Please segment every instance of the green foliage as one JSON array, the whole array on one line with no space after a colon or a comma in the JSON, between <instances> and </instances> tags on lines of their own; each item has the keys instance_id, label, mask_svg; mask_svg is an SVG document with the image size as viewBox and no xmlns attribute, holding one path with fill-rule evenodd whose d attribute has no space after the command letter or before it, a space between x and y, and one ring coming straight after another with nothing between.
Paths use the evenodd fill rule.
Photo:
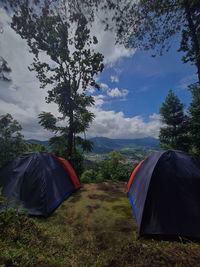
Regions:
<instances>
[{"instance_id":1,"label":"green foliage","mask_svg":"<svg viewBox=\"0 0 200 267\"><path fill-rule=\"evenodd\" d=\"M0 56L0 80L7 81L11 81L11 80L8 76L7 74L11 72L11 68L7 66L9 65L8 64L7 62L4 58Z\"/></svg>"},{"instance_id":2,"label":"green foliage","mask_svg":"<svg viewBox=\"0 0 200 267\"><path fill-rule=\"evenodd\" d=\"M60 135L51 140L52 145L54 150L60 154L64 153L63 149L66 149L66 156L70 161L74 161L76 155L78 155L76 146L81 145L82 149L87 151L91 149L90 143L75 135L85 132L88 128L90 123L94 118L94 114L87 109L94 104L94 98L88 94L87 89L90 87L100 88L95 79L95 77L98 73L103 71L103 55L90 49L90 45L98 43L96 37L90 37L90 31L87 26L87 21L84 15L80 13L73 14L73 18L63 16L62 11L57 11L47 6L40 9L40 12L36 12L24 3L13 17L12 27L22 38L26 39L31 51L34 55L34 61L29 69L36 72L42 88L48 86L48 96L46 99L47 103L53 102L58 105L58 110L63 116L56 119L50 112L42 112L39 116L39 122L44 128ZM51 64L46 62L42 62L39 57L42 52L45 52L51 60ZM60 126L60 120L64 120L65 126Z\"/></svg>"},{"instance_id":3,"label":"green foliage","mask_svg":"<svg viewBox=\"0 0 200 267\"><path fill-rule=\"evenodd\" d=\"M58 105L58 110L63 116L56 119L50 112L42 112L39 116L39 123L46 129L56 133L59 132L62 137L65 135L67 140L64 145L66 144L67 156L70 161L75 154L75 135L86 131L95 115L87 109L94 104L94 98L88 95L86 90L91 86L99 89L99 85L96 83L95 76L103 70L103 55L96 53L90 49L91 44L96 44L98 39L90 37L90 31L87 26L87 21L82 13L74 14L74 18L68 17L64 18L60 12L52 9L48 6L41 10L40 16L24 4L13 17L12 27L22 38L26 39L31 51L34 55L34 61L30 70L36 71L39 80L42 88L49 86L48 95L46 99L47 103L53 102ZM53 63L43 62L38 58L42 51L46 53ZM67 120L64 127L58 126L60 120ZM82 141L83 148L87 147L86 143Z\"/></svg>"},{"instance_id":4,"label":"green foliage","mask_svg":"<svg viewBox=\"0 0 200 267\"><path fill-rule=\"evenodd\" d=\"M88 151L92 147L91 142L83 139L79 137L77 137L74 139L75 143L75 147L70 161L79 176L83 171L84 167L83 166L84 157L83 156L82 151ZM49 139L50 151L52 153L59 157L68 158L67 149L66 150L67 142L67 137L64 133L62 136L55 136ZM83 150L81 151L80 152L80 148Z\"/></svg>"},{"instance_id":5,"label":"green foliage","mask_svg":"<svg viewBox=\"0 0 200 267\"><path fill-rule=\"evenodd\" d=\"M49 112L43 112L38 115L39 121L40 124L46 129L53 132L57 132L59 129L56 125L57 119Z\"/></svg>"},{"instance_id":6,"label":"green foliage","mask_svg":"<svg viewBox=\"0 0 200 267\"><path fill-rule=\"evenodd\" d=\"M195 154L200 155L200 113L200 85L197 83L190 86L190 91L192 95L192 101L189 108L190 122L190 132L192 141L192 145L191 152Z\"/></svg>"},{"instance_id":7,"label":"green foliage","mask_svg":"<svg viewBox=\"0 0 200 267\"><path fill-rule=\"evenodd\" d=\"M117 151L113 151L108 154L109 159L105 160L100 161L98 164L96 160L94 165L93 161L87 162L87 165L85 165L85 170L81 177L82 182L93 182L114 181L127 181L129 177L131 171L133 167L132 165L130 166L122 161L126 160L125 159L122 154L121 154Z\"/></svg>"},{"instance_id":8,"label":"green foliage","mask_svg":"<svg viewBox=\"0 0 200 267\"><path fill-rule=\"evenodd\" d=\"M5 114L7 115L1 115L0 118L0 166L4 165L6 162L26 151L27 147L26 143L22 140L22 136L20 132L21 132L22 128L19 123L15 120L13 118L10 114Z\"/></svg>"},{"instance_id":9,"label":"green foliage","mask_svg":"<svg viewBox=\"0 0 200 267\"><path fill-rule=\"evenodd\" d=\"M26 148L27 146L26 151L27 152L39 152L44 151L48 152L48 150L44 145L37 143L30 143L26 142Z\"/></svg>"},{"instance_id":10,"label":"green foliage","mask_svg":"<svg viewBox=\"0 0 200 267\"><path fill-rule=\"evenodd\" d=\"M169 148L187 151L189 150L190 141L188 133L189 129L188 118L184 113L184 106L180 101L178 97L170 90L165 100L160 109L161 119L165 126L161 127L160 132L159 138L160 138L161 147L164 149L171 149Z\"/></svg>"},{"instance_id":11,"label":"green foliage","mask_svg":"<svg viewBox=\"0 0 200 267\"><path fill-rule=\"evenodd\" d=\"M113 29L113 20L115 23L115 29L117 30L118 42L123 43L127 46L137 48L141 48L145 50L154 49L156 54L162 55L164 51L168 51L172 44L172 37L176 36L181 33L181 38L179 50L185 53L182 59L184 63L189 61L189 62L197 67L198 77L200 83L200 33L199 29L200 21L200 4L199 0L183 0L179 1L169 0L152 0L128 1L127 2L110 0L104 5L99 4L103 10L112 10L106 14L113 14L112 19L112 24L107 17L104 21L107 29Z\"/></svg>"},{"instance_id":12,"label":"green foliage","mask_svg":"<svg viewBox=\"0 0 200 267\"><path fill-rule=\"evenodd\" d=\"M79 176L81 175L84 169L83 163L84 159L84 157L82 153L77 149L75 149L72 155L71 160L72 161L70 161L72 165L76 171L76 172L78 175Z\"/></svg>"},{"instance_id":13,"label":"green foliage","mask_svg":"<svg viewBox=\"0 0 200 267\"><path fill-rule=\"evenodd\" d=\"M95 171L91 169L84 171L82 174L80 179L82 183L87 183L96 182L97 180L97 174L99 174Z\"/></svg>"}]
</instances>

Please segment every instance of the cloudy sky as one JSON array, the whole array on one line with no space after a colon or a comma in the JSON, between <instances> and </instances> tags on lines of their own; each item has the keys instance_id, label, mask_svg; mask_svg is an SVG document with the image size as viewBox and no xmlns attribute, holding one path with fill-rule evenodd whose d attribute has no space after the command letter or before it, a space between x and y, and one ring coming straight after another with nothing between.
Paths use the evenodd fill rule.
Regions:
<instances>
[{"instance_id":1,"label":"cloudy sky","mask_svg":"<svg viewBox=\"0 0 200 267\"><path fill-rule=\"evenodd\" d=\"M187 107L190 101L190 95L187 89L187 85L191 84L195 79L195 68L189 64L182 64L181 59L181 54L176 52L178 42L174 41L174 45L172 49L162 57L151 58L151 52L136 51L132 49L127 49L120 45L115 45L115 35L109 32L104 32L99 22L95 24L93 31L99 34L96 35L99 41L97 50L105 55L105 69L103 73L97 77L98 81L101 86L101 91L95 91L91 90L91 94L95 97L95 106L91 108L96 117L87 133L87 137L105 136L111 138L138 138L150 136L157 137L161 123L159 119L159 109L169 90L172 89L175 93ZM45 103L46 90L39 87L39 83L34 73L29 71L27 67L32 63L32 56L28 51L28 47L25 41L20 38L9 26L9 18L1 8L0 10L0 27L4 28L0 36L0 55L4 57L8 62L12 70L11 76L12 82L6 82L0 81L0 115L10 113L23 126L23 133L26 139L34 139L47 140L51 135L38 124L37 116L42 111L49 111L58 116L57 107L55 104L49 104Z\"/></svg>"}]
</instances>

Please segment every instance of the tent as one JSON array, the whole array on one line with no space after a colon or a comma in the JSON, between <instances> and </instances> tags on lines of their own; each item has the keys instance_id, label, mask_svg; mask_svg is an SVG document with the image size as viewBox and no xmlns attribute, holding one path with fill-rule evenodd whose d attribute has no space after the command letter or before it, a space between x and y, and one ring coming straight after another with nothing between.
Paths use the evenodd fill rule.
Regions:
<instances>
[{"instance_id":1,"label":"tent","mask_svg":"<svg viewBox=\"0 0 200 267\"><path fill-rule=\"evenodd\" d=\"M163 236L170 237L181 236L195 238L200 238L200 158L180 151L171 150L157 152L151 155L139 164L133 171L128 182L127 187L128 196L133 210L139 230L139 234L142 236Z\"/></svg>"},{"instance_id":2,"label":"tent","mask_svg":"<svg viewBox=\"0 0 200 267\"><path fill-rule=\"evenodd\" d=\"M6 197L8 207L18 207L21 209L27 209L28 214L33 215L41 215L46 216L53 212L57 207L77 189L80 188L80 182L75 172L70 164L66 159L58 158L46 152L35 152L25 154L14 159L0 169L0 188L2 188L2 195Z\"/></svg>"}]
</instances>

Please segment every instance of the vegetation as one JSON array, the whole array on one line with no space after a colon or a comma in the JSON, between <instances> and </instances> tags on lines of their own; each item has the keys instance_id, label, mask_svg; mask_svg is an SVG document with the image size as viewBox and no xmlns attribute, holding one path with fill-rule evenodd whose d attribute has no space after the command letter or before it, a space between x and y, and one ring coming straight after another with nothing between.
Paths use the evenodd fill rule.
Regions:
<instances>
[{"instance_id":1,"label":"vegetation","mask_svg":"<svg viewBox=\"0 0 200 267\"><path fill-rule=\"evenodd\" d=\"M9 221L5 223L2 212L0 212L1 231L0 248L0 266L44 266L48 267L69 266L78 267L82 266L87 267L95 266L102 267L125 266L123 267L136 266L198 266L200 261L199 244L181 239L174 242L138 239L137 228L130 205L125 192L125 183L102 183L100 184L90 184L86 185L78 192L73 195L67 200L48 218L31 218L20 215L13 211L13 215Z\"/></svg>"},{"instance_id":2,"label":"vegetation","mask_svg":"<svg viewBox=\"0 0 200 267\"><path fill-rule=\"evenodd\" d=\"M189 137L188 130L189 132L188 118L184 113L184 106L180 101L178 97L170 90L165 100L160 109L161 120L165 125L166 126L161 127L159 136L161 144L161 148L166 149L172 148L175 149L179 150L188 151L189 149Z\"/></svg>"},{"instance_id":3,"label":"vegetation","mask_svg":"<svg viewBox=\"0 0 200 267\"><path fill-rule=\"evenodd\" d=\"M20 124L15 120L13 118L10 114L0 115L0 167L7 162L18 155L24 152L27 148L26 143L22 140L22 136L21 132L22 128Z\"/></svg>"},{"instance_id":4,"label":"vegetation","mask_svg":"<svg viewBox=\"0 0 200 267\"><path fill-rule=\"evenodd\" d=\"M169 50L172 44L171 39L172 37L181 33L181 38L179 50L186 54L181 58L184 63L189 62L197 67L198 80L200 83L200 33L199 28L200 14L199 10L200 6L199 0L183 0L179 1L169 0L142 0L134 2L132 1L117 1L111 0L102 5L100 1L93 0L94 3L98 2L99 6L104 10L113 10L107 13L109 14L113 14L112 20L112 24L107 17L104 21L107 29L117 29L118 38L118 42L125 43L127 46L137 48L142 48L146 50L155 49L157 54L163 55L162 54L164 50ZM115 23L115 27L113 27L113 20Z\"/></svg>"},{"instance_id":5,"label":"vegetation","mask_svg":"<svg viewBox=\"0 0 200 267\"><path fill-rule=\"evenodd\" d=\"M26 39L31 51L35 57L31 69L37 72L37 76L41 84L41 88L50 86L48 92L47 103L54 102L58 105L58 110L62 116L58 118L54 117L50 112L43 112L39 115L40 123L43 127L55 133L59 133L61 137L56 137L51 141L53 145L58 147L61 139L68 158L73 164L73 158L77 155L76 146L81 145L83 149L89 149L91 146L87 141L75 136L86 131L95 115L87 109L94 104L94 98L87 93L87 89L91 86L99 89L99 85L96 83L95 76L103 70L103 57L100 53L96 53L90 49L91 44L95 45L97 41L96 37L90 37L90 32L87 26L87 22L84 16L78 13L75 15L73 24L59 13L53 12L50 13L48 9L42 9L40 16L30 10L26 5L22 5L19 13L13 17L12 27L22 38ZM51 61L45 62L41 61L39 57L42 52L46 52ZM67 119L64 126L58 125L59 121Z\"/></svg>"},{"instance_id":6,"label":"vegetation","mask_svg":"<svg viewBox=\"0 0 200 267\"><path fill-rule=\"evenodd\" d=\"M200 90L200 85L197 83L190 86L190 90L192 95L192 101L189 108L190 124L191 145L191 152L196 154L199 155L200 155L200 134L199 136L200 128Z\"/></svg>"},{"instance_id":7,"label":"vegetation","mask_svg":"<svg viewBox=\"0 0 200 267\"><path fill-rule=\"evenodd\" d=\"M160 129L160 134L159 139L160 137L161 148L166 149L176 149L188 152L193 154L200 155L200 138L199 134L200 128L200 89L198 82L189 86L192 97L192 101L190 104L188 111L188 115L185 115L184 110L184 105L180 101L178 97L170 90L165 100L160 109L161 119L165 125Z\"/></svg>"},{"instance_id":8,"label":"vegetation","mask_svg":"<svg viewBox=\"0 0 200 267\"><path fill-rule=\"evenodd\" d=\"M95 160L96 165L92 163L94 162L90 160L87 164L87 169L82 173L81 177L81 181L85 183L90 183L103 182L108 181L106 182L114 181L116 182L127 181L133 168L136 164L137 161L131 160L127 162L127 158L124 156L118 151L113 150L113 151L106 155L106 159L102 159L100 156L98 163L96 157Z\"/></svg>"},{"instance_id":9,"label":"vegetation","mask_svg":"<svg viewBox=\"0 0 200 267\"><path fill-rule=\"evenodd\" d=\"M0 55L0 80L7 81L11 81L10 77L8 75L11 71L11 69L8 65L7 61L2 57Z\"/></svg>"}]
</instances>

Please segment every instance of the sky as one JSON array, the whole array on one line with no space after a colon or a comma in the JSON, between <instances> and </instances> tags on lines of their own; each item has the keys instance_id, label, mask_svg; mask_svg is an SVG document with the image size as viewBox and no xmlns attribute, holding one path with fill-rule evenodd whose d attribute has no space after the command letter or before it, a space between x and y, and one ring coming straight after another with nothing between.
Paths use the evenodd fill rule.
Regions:
<instances>
[{"instance_id":1,"label":"sky","mask_svg":"<svg viewBox=\"0 0 200 267\"><path fill-rule=\"evenodd\" d=\"M90 90L90 94L94 96L95 100L95 104L90 110L95 114L95 118L87 132L87 138L102 136L110 138L122 138L129 139L146 137L151 136L157 138L159 134L159 130L162 124L160 120L159 110L170 89L178 96L187 109L191 100L191 96L186 86L196 81L196 69L188 63L184 65L181 60L182 54L177 52L179 38L174 39L173 45L170 51L162 56L151 57L152 51L145 52L133 49L128 49L121 45L116 45L114 33L104 31L100 23L96 22L93 26L92 30L98 38L99 42L95 49L104 55L104 60L105 68L102 74L98 75L96 78L101 87L100 91L94 90ZM52 112L55 116L59 116L56 104L47 104L44 97L47 96L47 89L41 89L35 73L28 70L28 66L32 63L33 57L29 50L25 40L23 40L9 27L10 19L2 8L0 10L0 26L4 29L0 36L0 55L6 59L12 69L11 77L13 82L6 82L0 81L0 115L10 113L21 125L23 129L22 133L25 139L33 139L46 140L53 135L42 128L38 123L38 114L43 111ZM46 60L44 54L42 59Z\"/></svg>"}]
</instances>

